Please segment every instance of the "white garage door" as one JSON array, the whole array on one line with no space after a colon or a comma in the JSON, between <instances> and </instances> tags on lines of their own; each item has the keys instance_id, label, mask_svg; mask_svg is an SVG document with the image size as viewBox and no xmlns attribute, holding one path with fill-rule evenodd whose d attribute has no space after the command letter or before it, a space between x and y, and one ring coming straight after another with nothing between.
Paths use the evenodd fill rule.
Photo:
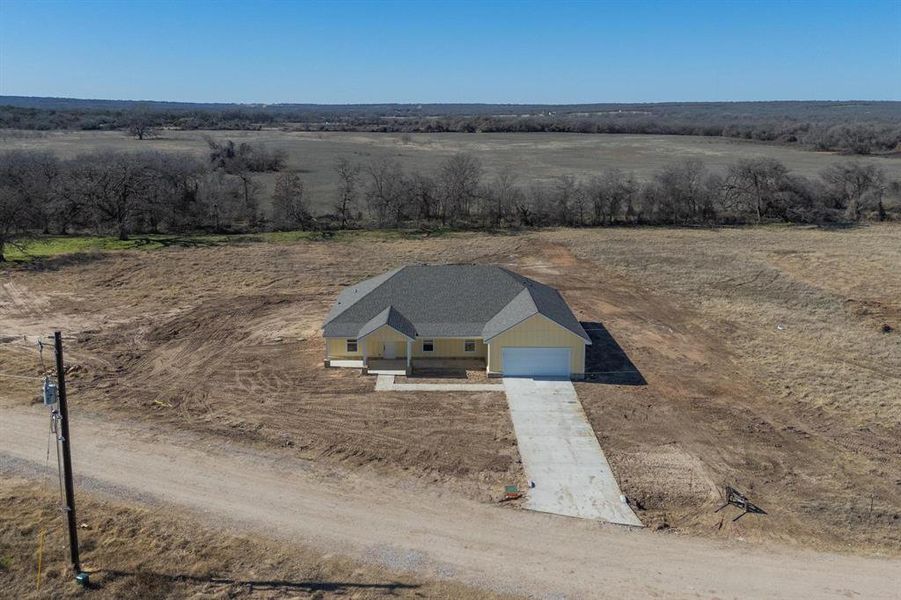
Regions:
<instances>
[{"instance_id":1,"label":"white garage door","mask_svg":"<svg viewBox=\"0 0 901 600\"><path fill-rule=\"evenodd\" d=\"M536 347L511 347L503 349L503 376L543 376L570 377L570 348Z\"/></svg>"}]
</instances>

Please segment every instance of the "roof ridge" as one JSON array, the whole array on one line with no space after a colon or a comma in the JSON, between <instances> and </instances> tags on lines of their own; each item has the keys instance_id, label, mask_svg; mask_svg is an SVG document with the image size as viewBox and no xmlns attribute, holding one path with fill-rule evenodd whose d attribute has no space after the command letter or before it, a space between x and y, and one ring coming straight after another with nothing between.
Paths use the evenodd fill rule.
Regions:
<instances>
[{"instance_id":1,"label":"roof ridge","mask_svg":"<svg viewBox=\"0 0 901 600\"><path fill-rule=\"evenodd\" d=\"M577 335L590 342L590 338L585 332L577 318L570 308L569 310L576 322L582 334L580 334L573 330L568 326L553 316L548 314L539 308L534 296L532 295L532 291L528 285L526 287L532 300L536 307L537 312L546 318ZM569 308L568 304L560 291L554 287L535 282L550 290Z\"/></svg>"},{"instance_id":2,"label":"roof ridge","mask_svg":"<svg viewBox=\"0 0 901 600\"><path fill-rule=\"evenodd\" d=\"M386 278L377 285L360 296L350 303L339 312L334 314L323 323L323 327L338 317L361 300L392 279L401 271L410 266L411 265L403 265L394 270L389 277ZM378 277L377 275L370 279Z\"/></svg>"},{"instance_id":3,"label":"roof ridge","mask_svg":"<svg viewBox=\"0 0 901 600\"><path fill-rule=\"evenodd\" d=\"M518 296L525 292L529 299L535 312L540 312L540 310L534 296L533 296L531 291L528 286L523 286L523 289L516 295Z\"/></svg>"},{"instance_id":4,"label":"roof ridge","mask_svg":"<svg viewBox=\"0 0 901 600\"><path fill-rule=\"evenodd\" d=\"M483 337L487 339L495 337L508 329L537 314L542 314L533 296L528 290L527 286L523 286L521 290L490 319L485 324L482 330ZM512 323L503 329L491 335L486 335L486 331L489 327L498 317L506 312L521 297L528 300L531 305L531 309L528 313L518 320Z\"/></svg>"},{"instance_id":5,"label":"roof ridge","mask_svg":"<svg viewBox=\"0 0 901 600\"><path fill-rule=\"evenodd\" d=\"M510 270L505 267L498 265L484 265L489 267L493 267L502 272L509 278L519 284L523 284L520 278L527 279L523 276L516 273Z\"/></svg>"},{"instance_id":6,"label":"roof ridge","mask_svg":"<svg viewBox=\"0 0 901 600\"><path fill-rule=\"evenodd\" d=\"M509 270L504 267L499 266L498 268L506 273L518 281L523 286L523 290L528 292L529 297L535 309L536 314L540 314L558 325L589 341L590 344L590 339L584 331L574 314L572 314L584 334L581 335L574 331L568 326L552 316L547 314L540 308L533 291L537 286L549 290L553 293L569 308L568 304L560 291L556 288L533 279L526 276Z\"/></svg>"},{"instance_id":7,"label":"roof ridge","mask_svg":"<svg viewBox=\"0 0 901 600\"><path fill-rule=\"evenodd\" d=\"M388 306L360 327L357 333L357 339L361 339L381 327L386 326L390 327L409 338L415 337L416 333L416 329L412 322L397 308L393 304L389 304Z\"/></svg>"}]
</instances>

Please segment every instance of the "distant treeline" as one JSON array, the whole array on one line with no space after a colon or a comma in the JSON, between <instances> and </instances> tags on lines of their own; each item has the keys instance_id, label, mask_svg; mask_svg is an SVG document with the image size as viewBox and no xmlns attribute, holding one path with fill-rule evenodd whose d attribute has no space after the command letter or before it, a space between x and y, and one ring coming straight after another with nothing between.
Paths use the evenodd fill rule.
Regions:
<instances>
[{"instance_id":1,"label":"distant treeline","mask_svg":"<svg viewBox=\"0 0 901 600\"><path fill-rule=\"evenodd\" d=\"M245 105L115 101L11 97L0 97L0 128L40 130L68 129L91 130L121 130L173 128L182 129L256 129L274 127L307 131L354 131L411 133L468 132L551 132L720 136L804 146L813 149L858 154L901 152L901 102L769 102L543 105L432 104L422 105L389 104L377 105Z\"/></svg>"},{"instance_id":2,"label":"distant treeline","mask_svg":"<svg viewBox=\"0 0 901 600\"><path fill-rule=\"evenodd\" d=\"M431 172L408 171L397 161L383 158L361 163L342 158L335 165L336 187L330 199L316 198L315 206L330 206L325 210L314 211L300 174L284 171L284 156L261 145L210 141L207 159L158 151L88 153L65 161L47 152L17 151L0 155L0 261L5 245L18 243L34 234L87 232L116 235L123 239L137 233L240 232L288 229L328 231L353 228L437 228L498 229L549 226L674 225L707 225L777 222L800 223L851 223L865 219L884 220L898 217L901 182L888 180L880 168L853 160L833 165L812 180L790 172L781 162L768 158L743 159L733 164L724 175L711 173L700 160L675 161L644 183L628 172L608 168L585 180L565 175L548 184L520 179L508 170L487 178L478 159L468 154L453 155ZM275 171L275 187L267 204L257 174Z\"/></svg>"}]
</instances>

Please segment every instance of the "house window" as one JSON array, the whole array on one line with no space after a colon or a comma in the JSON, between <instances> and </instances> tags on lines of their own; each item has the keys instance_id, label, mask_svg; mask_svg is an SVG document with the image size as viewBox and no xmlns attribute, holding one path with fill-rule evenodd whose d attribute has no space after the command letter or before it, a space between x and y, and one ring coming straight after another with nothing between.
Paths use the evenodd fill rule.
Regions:
<instances>
[{"instance_id":1,"label":"house window","mask_svg":"<svg viewBox=\"0 0 901 600\"><path fill-rule=\"evenodd\" d=\"M476 344L475 340L464 340L464 352L469 353L474 353L476 350Z\"/></svg>"},{"instance_id":2,"label":"house window","mask_svg":"<svg viewBox=\"0 0 901 600\"><path fill-rule=\"evenodd\" d=\"M422 346L423 352L433 352L434 350L434 341L432 340L423 340L423 344Z\"/></svg>"},{"instance_id":3,"label":"house window","mask_svg":"<svg viewBox=\"0 0 901 600\"><path fill-rule=\"evenodd\" d=\"M346 351L349 353L357 353L358 349L357 339L346 339Z\"/></svg>"}]
</instances>

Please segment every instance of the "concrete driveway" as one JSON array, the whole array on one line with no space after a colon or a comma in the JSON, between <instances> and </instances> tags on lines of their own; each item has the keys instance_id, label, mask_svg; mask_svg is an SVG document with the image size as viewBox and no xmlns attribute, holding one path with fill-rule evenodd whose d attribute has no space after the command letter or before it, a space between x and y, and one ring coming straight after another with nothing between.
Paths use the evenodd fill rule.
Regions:
<instances>
[{"instance_id":1,"label":"concrete driveway","mask_svg":"<svg viewBox=\"0 0 901 600\"><path fill-rule=\"evenodd\" d=\"M621 500L621 492L571 382L567 380L519 378L504 378L504 386L526 476L535 483L535 487L529 490L525 507L532 510L589 519L597 519L624 525L643 526L640 521L628 505Z\"/></svg>"}]
</instances>

